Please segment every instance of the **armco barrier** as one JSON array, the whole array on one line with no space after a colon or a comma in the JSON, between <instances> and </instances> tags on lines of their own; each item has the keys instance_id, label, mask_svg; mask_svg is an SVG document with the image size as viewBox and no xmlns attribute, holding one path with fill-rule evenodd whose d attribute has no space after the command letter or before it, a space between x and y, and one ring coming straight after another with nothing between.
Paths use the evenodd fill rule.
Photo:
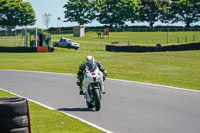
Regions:
<instances>
[{"instance_id":1,"label":"armco barrier","mask_svg":"<svg viewBox=\"0 0 200 133\"><path fill-rule=\"evenodd\" d=\"M15 53L29 53L38 52L42 52L43 51L38 51L37 48L38 47L0 47L0 52ZM45 48L45 53L46 51L49 52L54 52L54 48L51 48L47 46L44 46L48 48Z\"/></svg>"},{"instance_id":2,"label":"armco barrier","mask_svg":"<svg viewBox=\"0 0 200 133\"><path fill-rule=\"evenodd\" d=\"M111 45L106 45L106 51L117 52L159 52L164 51L162 52L167 51L179 51L196 50L200 50L200 43L192 43L188 44L176 45L162 46L158 45L160 46L127 46Z\"/></svg>"}]
</instances>

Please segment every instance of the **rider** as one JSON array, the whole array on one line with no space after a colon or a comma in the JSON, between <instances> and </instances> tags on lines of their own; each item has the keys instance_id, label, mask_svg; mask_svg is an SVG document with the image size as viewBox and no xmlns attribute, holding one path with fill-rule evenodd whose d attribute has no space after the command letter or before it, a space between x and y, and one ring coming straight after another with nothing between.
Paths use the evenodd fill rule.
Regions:
<instances>
[{"instance_id":1,"label":"rider","mask_svg":"<svg viewBox=\"0 0 200 133\"><path fill-rule=\"evenodd\" d=\"M103 79L104 81L107 75L107 72L106 71L102 66L100 63L101 62L99 62L94 59L95 58L91 56L87 56L85 60L82 64L80 64L78 73L77 74L77 80L78 78L77 84L80 88L80 95L84 94L83 93L82 86L83 77L84 79L85 68L88 67L90 68L92 66L94 66L92 65L96 62L99 69L103 74Z\"/></svg>"}]
</instances>

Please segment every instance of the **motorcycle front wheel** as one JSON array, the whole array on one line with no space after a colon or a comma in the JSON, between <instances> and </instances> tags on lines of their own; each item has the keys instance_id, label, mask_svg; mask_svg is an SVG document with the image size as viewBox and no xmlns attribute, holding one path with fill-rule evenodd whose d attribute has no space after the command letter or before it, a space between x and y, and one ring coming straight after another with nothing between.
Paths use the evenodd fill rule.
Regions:
<instances>
[{"instance_id":1,"label":"motorcycle front wheel","mask_svg":"<svg viewBox=\"0 0 200 133\"><path fill-rule=\"evenodd\" d=\"M100 110L101 106L100 100L99 91L98 89L94 89L93 92L95 104L95 110L98 111Z\"/></svg>"},{"instance_id":2,"label":"motorcycle front wheel","mask_svg":"<svg viewBox=\"0 0 200 133\"><path fill-rule=\"evenodd\" d=\"M90 108L94 108L94 105L89 102L86 100L87 107Z\"/></svg>"}]
</instances>

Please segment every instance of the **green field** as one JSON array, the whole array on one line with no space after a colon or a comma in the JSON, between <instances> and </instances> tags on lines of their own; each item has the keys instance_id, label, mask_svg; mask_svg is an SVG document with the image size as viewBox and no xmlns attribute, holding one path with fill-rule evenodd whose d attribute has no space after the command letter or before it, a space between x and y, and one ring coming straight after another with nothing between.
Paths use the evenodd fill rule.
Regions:
<instances>
[{"instance_id":1,"label":"green field","mask_svg":"<svg viewBox=\"0 0 200 133\"><path fill-rule=\"evenodd\" d=\"M96 32L87 32L84 38L79 38L75 37L74 38L72 34L57 35L53 35L52 37L53 41L57 40L61 37L71 38L77 42L79 42L82 46L90 47L87 49L91 49L92 45L94 50L95 48L94 46L95 44L99 46L98 48L100 49L100 45L101 43L106 44L111 44L111 42L119 42L121 46L122 45L127 45L129 40L130 45L137 45L152 46L156 46L157 43L161 43L162 45L163 46L175 44L175 45L200 41L200 32L155 32L110 32L109 39L107 35L103 38L99 39ZM168 36L168 44L167 41L167 34ZM82 47L82 48L83 49L85 47Z\"/></svg>"},{"instance_id":2,"label":"green field","mask_svg":"<svg viewBox=\"0 0 200 133\"><path fill-rule=\"evenodd\" d=\"M98 39L97 32L88 32L86 33L84 38L81 38L73 37L73 34L64 34L52 35L52 42L57 41L62 37L70 38L77 42L79 42L81 45L80 49L83 50L101 50L101 42L104 46L111 43L112 42L119 42L119 45L128 45L128 41L130 45L137 45L152 46L156 46L157 42L162 44L162 46L171 45L176 45L185 43L198 42L200 41L200 31L192 31L190 32L110 32L109 39L107 35L103 38L99 38ZM13 36L4 37L6 36L4 36L0 37L0 46L23 46L24 44L24 37L23 39L20 33L17 37ZM30 41L30 36L28 36L28 40ZM28 46L30 45L28 41ZM32 37L31 39L33 39L33 35Z\"/></svg>"}]
</instances>

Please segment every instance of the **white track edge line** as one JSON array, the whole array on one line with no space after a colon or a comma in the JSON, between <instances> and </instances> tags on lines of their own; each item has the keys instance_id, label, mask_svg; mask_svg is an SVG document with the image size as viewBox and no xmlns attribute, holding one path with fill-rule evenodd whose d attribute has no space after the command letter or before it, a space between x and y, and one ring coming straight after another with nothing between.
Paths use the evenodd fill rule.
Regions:
<instances>
[{"instance_id":1,"label":"white track edge line","mask_svg":"<svg viewBox=\"0 0 200 133\"><path fill-rule=\"evenodd\" d=\"M56 110L66 115L68 115L68 116L78 120L84 123L86 123L86 124L91 126L104 132L109 133L114 133L110 131L94 124L83 119L76 116L70 114L63 111L60 111L47 105L41 103L28 98L17 94L7 90L0 88L0 90L4 91L17 96L20 97L22 97L28 99L28 101L32 102L46 108L50 110Z\"/></svg>"},{"instance_id":2,"label":"white track edge line","mask_svg":"<svg viewBox=\"0 0 200 133\"><path fill-rule=\"evenodd\" d=\"M141 82L133 81L124 80L118 79L106 78L108 79L116 81L121 81L129 83L133 83L147 85L155 86L169 88L179 90L187 91L191 92L195 92L200 93L200 91L196 90L189 89L183 88L174 87L170 86L162 85L150 83Z\"/></svg>"},{"instance_id":3,"label":"white track edge line","mask_svg":"<svg viewBox=\"0 0 200 133\"><path fill-rule=\"evenodd\" d=\"M150 83L140 82L135 81L131 81L119 79L107 78L108 79L117 81L121 81L129 83L134 83L148 85L162 87L174 89L179 90L187 91L191 92L195 92L200 93L200 91L196 90L189 89L183 88L174 87L170 86L162 85ZM59 73L49 72L39 71L35 71L21 70L14 70L4 69L0 69L0 70L7 71L17 71L26 72L41 73L55 74L62 75L71 75L71 76L76 74L63 73Z\"/></svg>"}]
</instances>

